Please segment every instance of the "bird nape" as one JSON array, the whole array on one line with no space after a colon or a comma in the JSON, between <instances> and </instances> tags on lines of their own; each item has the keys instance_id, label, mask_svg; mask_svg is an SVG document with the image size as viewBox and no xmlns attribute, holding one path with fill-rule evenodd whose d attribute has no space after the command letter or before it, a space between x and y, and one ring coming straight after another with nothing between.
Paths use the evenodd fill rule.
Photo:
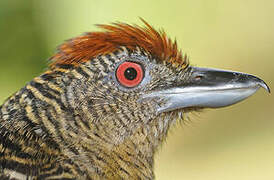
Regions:
<instances>
[{"instance_id":1,"label":"bird nape","mask_svg":"<svg viewBox=\"0 0 274 180\"><path fill-rule=\"evenodd\" d=\"M0 178L5 179L153 179L154 154L167 135L169 128L177 121L184 118L184 114L203 108L214 108L226 106L239 102L253 94L261 87L269 91L267 85L257 77L244 73L205 68L194 67L190 65L187 57L177 48L177 44L166 36L165 32L156 30L142 19L144 26L131 25L123 23L116 23L109 25L98 25L103 31L87 33L67 41L59 47L57 52L51 59L51 63L47 71L34 79L4 102L0 110Z\"/></svg>"}]
</instances>

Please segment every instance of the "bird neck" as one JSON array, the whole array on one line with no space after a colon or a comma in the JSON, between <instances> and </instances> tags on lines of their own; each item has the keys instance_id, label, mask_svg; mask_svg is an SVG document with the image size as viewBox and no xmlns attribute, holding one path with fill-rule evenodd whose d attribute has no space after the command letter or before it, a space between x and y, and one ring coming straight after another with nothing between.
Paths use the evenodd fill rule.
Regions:
<instances>
[{"instance_id":1,"label":"bird neck","mask_svg":"<svg viewBox=\"0 0 274 180\"><path fill-rule=\"evenodd\" d=\"M77 145L78 151L81 146L83 148L80 152L78 156L69 157L75 162L78 162L78 165L82 167L84 171L88 172L88 174L92 174L91 179L97 176L102 177L105 179L154 179L154 156L156 151L158 147L163 141L166 136L167 128L162 130L166 132L160 132L159 123L159 119L155 119L148 124L144 126L139 128L135 133L128 137L124 139L122 143L118 144L113 144L105 141L101 141L97 139L97 143L93 141L75 140L78 142ZM97 133L97 138L103 138Z\"/></svg>"}]
</instances>

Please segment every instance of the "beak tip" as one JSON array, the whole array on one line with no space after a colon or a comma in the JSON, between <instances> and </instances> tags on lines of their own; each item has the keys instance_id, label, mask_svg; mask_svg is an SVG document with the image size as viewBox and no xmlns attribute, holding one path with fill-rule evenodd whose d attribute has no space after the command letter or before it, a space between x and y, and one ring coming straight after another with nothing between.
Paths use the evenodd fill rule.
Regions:
<instances>
[{"instance_id":1,"label":"beak tip","mask_svg":"<svg viewBox=\"0 0 274 180\"><path fill-rule=\"evenodd\" d=\"M256 85L257 86L261 87L267 91L269 93L271 93L271 91L269 87L265 81L260 78L256 76L247 74L249 79L251 83Z\"/></svg>"},{"instance_id":2,"label":"beak tip","mask_svg":"<svg viewBox=\"0 0 274 180\"><path fill-rule=\"evenodd\" d=\"M271 93L271 91L268 85L262 80L259 82L259 85L263 88L269 93Z\"/></svg>"}]
</instances>

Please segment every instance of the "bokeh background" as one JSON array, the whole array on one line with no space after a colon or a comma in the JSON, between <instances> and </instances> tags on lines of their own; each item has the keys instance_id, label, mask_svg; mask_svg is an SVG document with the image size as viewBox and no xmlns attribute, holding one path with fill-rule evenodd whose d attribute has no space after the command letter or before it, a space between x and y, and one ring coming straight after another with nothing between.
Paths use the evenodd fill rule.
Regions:
<instances>
[{"instance_id":1,"label":"bokeh background","mask_svg":"<svg viewBox=\"0 0 274 180\"><path fill-rule=\"evenodd\" d=\"M180 46L190 57L191 63L195 65L235 70L254 74L262 78L269 84L270 88L274 89L274 0L212 0L208 1L202 0L186 0L182 1L176 0L140 0L136 1L126 0L107 1L103 0L46 0L31 0L27 1L15 0L0 0L0 104L10 95L22 87L26 83L46 69L48 63L47 59L54 53L55 47L65 40L78 35L84 32L96 30L95 24L119 21L131 23L142 24L138 17L142 17L157 28L164 28L172 38L176 38ZM214 110L206 110L202 113L191 115L191 122L179 125L172 129L167 140L157 154L155 162L156 179L219 180L270 180L274 178L274 95L261 90L247 100L231 107Z\"/></svg>"}]
</instances>

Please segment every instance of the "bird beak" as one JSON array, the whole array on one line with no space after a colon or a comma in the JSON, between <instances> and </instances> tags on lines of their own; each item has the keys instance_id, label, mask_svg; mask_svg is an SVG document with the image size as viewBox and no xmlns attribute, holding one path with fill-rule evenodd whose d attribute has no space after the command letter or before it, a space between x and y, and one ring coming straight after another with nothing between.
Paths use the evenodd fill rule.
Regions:
<instances>
[{"instance_id":1,"label":"bird beak","mask_svg":"<svg viewBox=\"0 0 274 180\"><path fill-rule=\"evenodd\" d=\"M228 106L236 103L241 101L245 99L253 94L261 87L265 89L270 93L270 89L264 81L259 78L252 75L247 74L238 72L228 71L215 69L203 68L191 67L192 69L189 77L186 83L184 83L179 87L173 87L168 89L157 91L152 92L148 94L142 96L142 99L151 98L155 98L163 100L165 103L156 108L158 113L171 111L188 107L215 108Z\"/></svg>"}]
</instances>

